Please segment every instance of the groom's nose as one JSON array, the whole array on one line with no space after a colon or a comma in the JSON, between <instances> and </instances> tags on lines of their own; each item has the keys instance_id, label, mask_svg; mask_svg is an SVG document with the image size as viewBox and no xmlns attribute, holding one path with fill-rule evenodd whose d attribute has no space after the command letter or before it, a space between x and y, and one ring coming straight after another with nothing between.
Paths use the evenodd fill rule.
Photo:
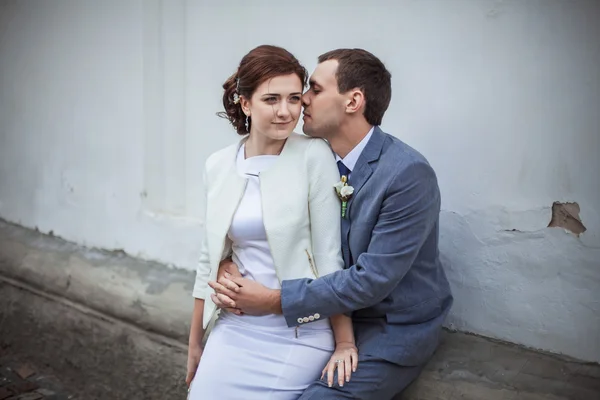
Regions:
<instances>
[{"instance_id":1,"label":"groom's nose","mask_svg":"<svg viewBox=\"0 0 600 400\"><path fill-rule=\"evenodd\" d=\"M309 104L310 101L308 96L308 92L305 92L301 97L302 106L306 108Z\"/></svg>"}]
</instances>

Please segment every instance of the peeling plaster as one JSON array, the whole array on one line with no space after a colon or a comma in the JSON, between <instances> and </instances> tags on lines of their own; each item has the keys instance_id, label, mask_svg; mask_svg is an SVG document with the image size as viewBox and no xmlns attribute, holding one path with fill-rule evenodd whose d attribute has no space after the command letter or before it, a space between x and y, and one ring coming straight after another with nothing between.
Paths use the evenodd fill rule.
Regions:
<instances>
[{"instance_id":1,"label":"peeling plaster","mask_svg":"<svg viewBox=\"0 0 600 400\"><path fill-rule=\"evenodd\" d=\"M506 207L498 206L463 214L445 211L441 212L440 253L455 296L455 302L448 320L448 326L452 329L476 333L533 347L571 355L585 360L600 361L600 306L597 296L600 285L600 249L588 247L577 236L547 227L551 214L551 207L541 207L512 213Z\"/></svg>"},{"instance_id":2,"label":"peeling plaster","mask_svg":"<svg viewBox=\"0 0 600 400\"><path fill-rule=\"evenodd\" d=\"M552 206L552 218L548 226L549 227L558 227L563 228L578 237L587 230L583 224L579 216L580 210L579 204L575 202L569 203L554 202Z\"/></svg>"}]
</instances>

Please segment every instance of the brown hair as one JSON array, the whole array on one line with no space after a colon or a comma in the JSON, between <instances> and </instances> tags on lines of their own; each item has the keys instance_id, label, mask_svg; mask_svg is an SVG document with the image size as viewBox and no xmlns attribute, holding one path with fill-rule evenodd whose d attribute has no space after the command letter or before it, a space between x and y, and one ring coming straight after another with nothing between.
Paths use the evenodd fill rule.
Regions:
<instances>
[{"instance_id":1,"label":"brown hair","mask_svg":"<svg viewBox=\"0 0 600 400\"><path fill-rule=\"evenodd\" d=\"M308 72L291 53L280 47L269 45L262 45L253 49L243 57L236 72L228 78L222 86L224 90L223 101L224 112L216 113L221 117L229 120L239 135L244 135L250 130L251 118L249 122L248 131L246 127L246 117L239 103L234 102L235 95L244 96L247 100L251 97L259 85L269 79L279 76L295 73L300 79L304 88L307 83Z\"/></svg>"},{"instance_id":2,"label":"brown hair","mask_svg":"<svg viewBox=\"0 0 600 400\"><path fill-rule=\"evenodd\" d=\"M323 54L318 58L319 63L329 60L338 60L338 68L336 74L339 92L344 93L354 88L358 88L363 92L366 102L364 113L365 118L370 125L381 125L383 117L388 107L391 100L391 74L377 57L365 50L361 49L336 49Z\"/></svg>"}]
</instances>

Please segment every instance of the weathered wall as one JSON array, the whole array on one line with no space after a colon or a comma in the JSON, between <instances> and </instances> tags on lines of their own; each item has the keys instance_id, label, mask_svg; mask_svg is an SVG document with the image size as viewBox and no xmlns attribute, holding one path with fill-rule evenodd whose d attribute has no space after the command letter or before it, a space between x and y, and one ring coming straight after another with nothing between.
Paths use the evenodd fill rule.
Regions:
<instances>
[{"instance_id":1,"label":"weathered wall","mask_svg":"<svg viewBox=\"0 0 600 400\"><path fill-rule=\"evenodd\" d=\"M293 2L191 1L128 1L83 2L56 0L45 2L4 1L0 5L0 217L90 247L121 249L132 255L192 270L197 256L202 220L201 169L207 155L237 138L225 122L214 115L220 108L221 85L245 52L261 43L279 44L289 49L312 70L320 53L336 47L365 47L381 57L393 73L393 100L382 127L425 153L438 173L443 194L441 249L456 298L449 326L590 360L600 361L600 305L597 294L600 289L600 186L598 181L600 138L600 25L600 4L592 0L508 0L504 1L438 0L373 1ZM560 228L548 228L553 202L577 202L585 231L579 237Z\"/></svg>"}]
</instances>

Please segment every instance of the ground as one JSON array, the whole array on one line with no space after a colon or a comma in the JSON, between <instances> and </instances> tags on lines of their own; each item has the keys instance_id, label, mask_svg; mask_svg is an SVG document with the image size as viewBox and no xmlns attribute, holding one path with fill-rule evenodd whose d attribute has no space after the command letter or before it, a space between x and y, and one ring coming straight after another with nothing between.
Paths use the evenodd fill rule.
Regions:
<instances>
[{"instance_id":1,"label":"ground","mask_svg":"<svg viewBox=\"0 0 600 400\"><path fill-rule=\"evenodd\" d=\"M20 360L9 352L0 356L0 400L66 400L75 398L65 389L61 386L57 377L44 373L47 367L43 366L39 368L32 365L31 363Z\"/></svg>"},{"instance_id":2,"label":"ground","mask_svg":"<svg viewBox=\"0 0 600 400\"><path fill-rule=\"evenodd\" d=\"M19 287L0 279L0 400L77 399L90 400L99 399L158 400L185 399L185 345L110 318L57 297ZM417 382L395 400L596 400L600 399L600 365L582 363L563 357L545 354L467 334L445 332L440 347Z\"/></svg>"}]
</instances>

